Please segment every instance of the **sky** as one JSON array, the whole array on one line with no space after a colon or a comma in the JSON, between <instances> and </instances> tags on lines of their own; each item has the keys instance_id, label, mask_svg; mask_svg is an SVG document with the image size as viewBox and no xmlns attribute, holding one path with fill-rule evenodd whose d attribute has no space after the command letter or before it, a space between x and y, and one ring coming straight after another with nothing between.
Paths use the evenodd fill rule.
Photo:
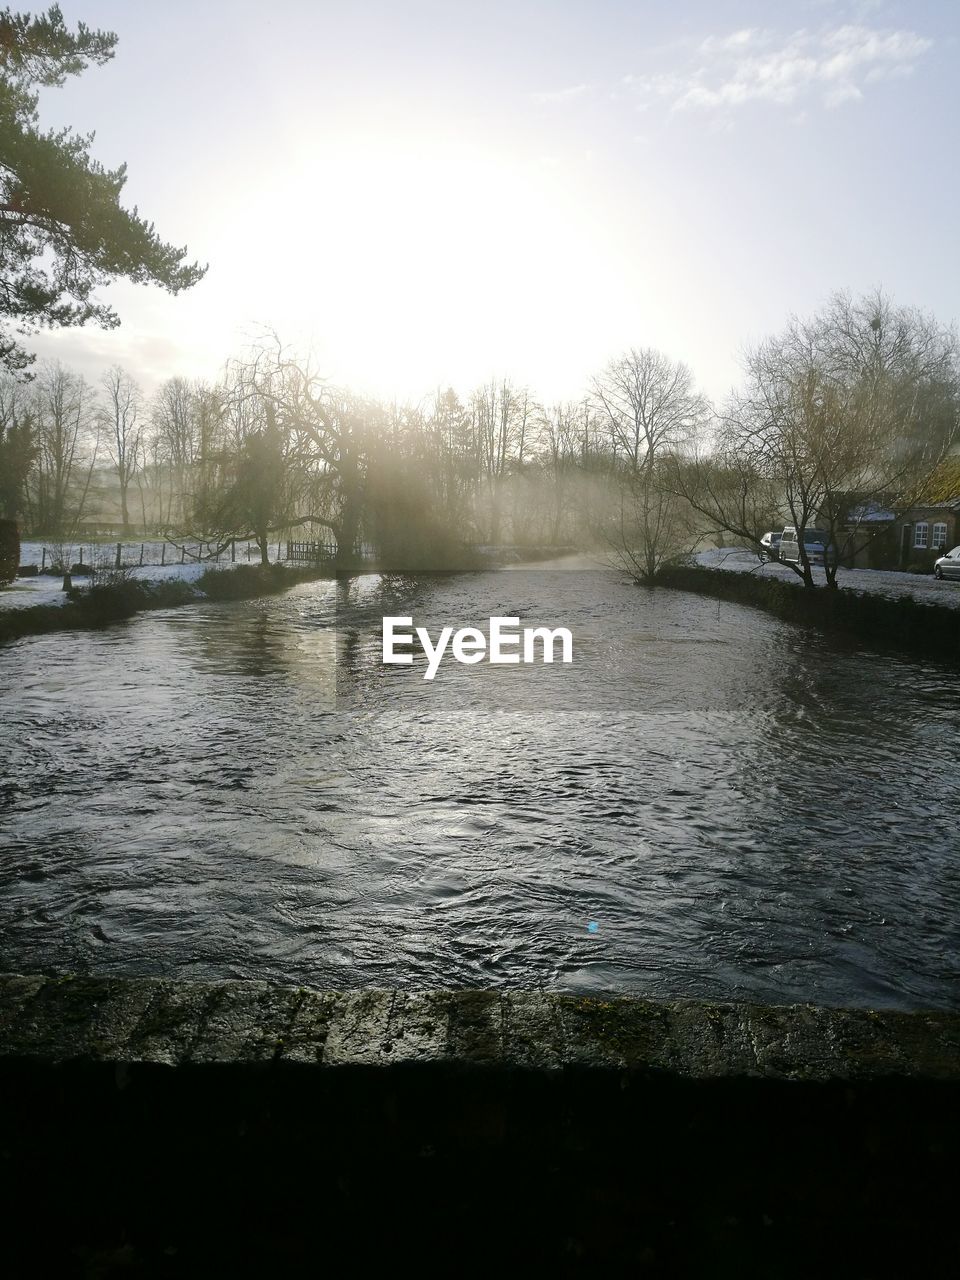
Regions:
<instances>
[{"instance_id":1,"label":"sky","mask_svg":"<svg viewBox=\"0 0 960 1280\"><path fill-rule=\"evenodd\" d=\"M605 362L631 347L653 346L689 364L705 392L720 399L740 380L744 350L796 314L810 314L838 289L862 292L878 287L951 323L960 313L960 74L960 7L953 0L654 3L643 0L343 0L63 2L65 19L117 32L115 59L41 96L41 123L97 132L92 153L105 165L129 164L125 199L210 270L198 287L178 297L121 282L103 291L121 314L122 327L44 333L32 345L95 378L118 362L150 391L170 375L215 378L225 362L271 331L333 382L387 399L416 400L450 384L463 393L491 377L509 377L546 403L578 397Z\"/></svg>"}]
</instances>

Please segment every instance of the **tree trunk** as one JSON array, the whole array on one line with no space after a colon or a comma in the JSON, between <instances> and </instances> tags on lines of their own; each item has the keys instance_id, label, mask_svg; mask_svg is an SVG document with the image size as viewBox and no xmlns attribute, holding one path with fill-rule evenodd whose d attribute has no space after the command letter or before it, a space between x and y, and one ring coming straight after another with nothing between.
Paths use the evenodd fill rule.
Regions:
<instances>
[{"instance_id":1,"label":"tree trunk","mask_svg":"<svg viewBox=\"0 0 960 1280\"><path fill-rule=\"evenodd\" d=\"M351 494L346 497L339 524L334 531L337 543L336 562L340 564L346 564L353 561L360 524L360 509L359 500L356 495Z\"/></svg>"},{"instance_id":2,"label":"tree trunk","mask_svg":"<svg viewBox=\"0 0 960 1280\"><path fill-rule=\"evenodd\" d=\"M498 547L500 540L501 518L501 501L499 485L495 482L491 489L490 534L490 545Z\"/></svg>"}]
</instances>

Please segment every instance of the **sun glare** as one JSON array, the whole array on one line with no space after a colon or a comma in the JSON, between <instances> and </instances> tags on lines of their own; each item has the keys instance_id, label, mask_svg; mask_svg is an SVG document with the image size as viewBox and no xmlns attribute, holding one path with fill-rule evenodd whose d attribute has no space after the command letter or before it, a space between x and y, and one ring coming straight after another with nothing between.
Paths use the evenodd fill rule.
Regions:
<instances>
[{"instance_id":1,"label":"sun glare","mask_svg":"<svg viewBox=\"0 0 960 1280\"><path fill-rule=\"evenodd\" d=\"M296 339L306 334L330 377L383 396L427 391L439 380L470 382L479 366L498 374L564 360L564 313L604 270L596 237L587 233L587 216L577 201L569 174L543 161L528 162L457 143L367 136L319 144L304 140L292 165L285 156L277 165L277 185L261 198L288 210L286 236L272 258L273 278L263 282L260 317L283 317L282 335Z\"/></svg>"}]
</instances>

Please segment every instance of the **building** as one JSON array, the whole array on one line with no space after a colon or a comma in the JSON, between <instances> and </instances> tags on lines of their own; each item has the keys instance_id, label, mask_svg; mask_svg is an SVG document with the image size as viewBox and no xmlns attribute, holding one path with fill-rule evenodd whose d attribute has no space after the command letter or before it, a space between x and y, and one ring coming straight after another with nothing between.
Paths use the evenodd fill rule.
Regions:
<instances>
[{"instance_id":1,"label":"building","mask_svg":"<svg viewBox=\"0 0 960 1280\"><path fill-rule=\"evenodd\" d=\"M925 486L921 499L907 509L898 511L896 502L866 501L852 506L839 531L842 562L856 568L891 569L931 573L936 559L960 543L960 456L951 455L938 466Z\"/></svg>"}]
</instances>

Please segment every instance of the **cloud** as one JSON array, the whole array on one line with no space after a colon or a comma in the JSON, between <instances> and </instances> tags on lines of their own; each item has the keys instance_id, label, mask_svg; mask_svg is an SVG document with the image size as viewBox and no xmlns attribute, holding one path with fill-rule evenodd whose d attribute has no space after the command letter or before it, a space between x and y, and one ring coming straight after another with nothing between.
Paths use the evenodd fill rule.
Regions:
<instances>
[{"instance_id":1,"label":"cloud","mask_svg":"<svg viewBox=\"0 0 960 1280\"><path fill-rule=\"evenodd\" d=\"M743 51L749 48L759 47L769 42L771 37L766 31L756 28L745 28L722 37L710 36L703 40L698 47L698 51L701 55L710 56L717 53L734 52Z\"/></svg>"},{"instance_id":2,"label":"cloud","mask_svg":"<svg viewBox=\"0 0 960 1280\"><path fill-rule=\"evenodd\" d=\"M535 103L542 104L560 103L567 101L582 95L588 88L586 82L556 90L535 92L530 93L531 98Z\"/></svg>"},{"instance_id":3,"label":"cloud","mask_svg":"<svg viewBox=\"0 0 960 1280\"><path fill-rule=\"evenodd\" d=\"M815 32L801 29L778 41L770 32L757 28L745 28L724 36L710 36L698 45L688 68L649 76L627 76L622 80L644 103L659 99L674 111L703 110L731 111L756 102L796 108L817 100L830 109L864 98L864 86L909 75L934 42L908 30L876 29L856 24L845 24Z\"/></svg>"},{"instance_id":4,"label":"cloud","mask_svg":"<svg viewBox=\"0 0 960 1280\"><path fill-rule=\"evenodd\" d=\"M831 109L840 106L849 101L860 101L863 96L862 92L856 85L845 83L827 91L824 95L824 105Z\"/></svg>"}]
</instances>

